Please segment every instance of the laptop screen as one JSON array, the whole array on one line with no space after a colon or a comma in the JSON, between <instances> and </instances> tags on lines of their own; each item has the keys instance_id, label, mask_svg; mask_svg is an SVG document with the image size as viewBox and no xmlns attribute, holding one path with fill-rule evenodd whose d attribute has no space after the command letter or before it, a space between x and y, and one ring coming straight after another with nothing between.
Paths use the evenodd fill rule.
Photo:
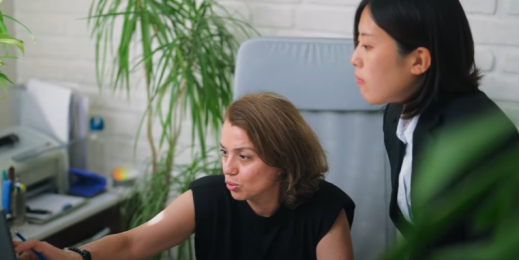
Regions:
<instances>
[{"instance_id":1,"label":"laptop screen","mask_svg":"<svg viewBox=\"0 0 519 260\"><path fill-rule=\"evenodd\" d=\"M15 260L17 259L13 246L11 233L7 222L6 215L4 210L0 208L0 245L1 259L4 260Z\"/></svg>"}]
</instances>

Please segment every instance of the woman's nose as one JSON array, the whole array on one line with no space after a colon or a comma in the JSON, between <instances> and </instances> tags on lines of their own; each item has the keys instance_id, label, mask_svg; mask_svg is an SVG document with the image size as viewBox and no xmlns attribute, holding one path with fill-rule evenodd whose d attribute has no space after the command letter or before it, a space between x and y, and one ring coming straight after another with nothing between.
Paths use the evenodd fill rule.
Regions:
<instances>
[{"instance_id":1,"label":"woman's nose","mask_svg":"<svg viewBox=\"0 0 519 260\"><path fill-rule=\"evenodd\" d=\"M226 175L233 175L237 174L237 167L235 167L235 165L232 159L230 158L225 158L222 160L223 172Z\"/></svg>"},{"instance_id":2,"label":"woman's nose","mask_svg":"<svg viewBox=\"0 0 519 260\"><path fill-rule=\"evenodd\" d=\"M359 58L358 48L356 47L350 58L350 62L353 66L358 67L360 64L360 56Z\"/></svg>"}]
</instances>

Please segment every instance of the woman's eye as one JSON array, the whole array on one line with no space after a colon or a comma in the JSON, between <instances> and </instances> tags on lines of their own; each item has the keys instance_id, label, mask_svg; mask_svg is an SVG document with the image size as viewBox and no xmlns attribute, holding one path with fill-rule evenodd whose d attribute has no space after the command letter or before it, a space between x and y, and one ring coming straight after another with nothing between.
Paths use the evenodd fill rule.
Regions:
<instances>
[{"instance_id":1,"label":"woman's eye","mask_svg":"<svg viewBox=\"0 0 519 260\"><path fill-rule=\"evenodd\" d=\"M225 156L226 154L227 156L227 151L223 149L220 149L220 153Z\"/></svg>"},{"instance_id":2,"label":"woman's eye","mask_svg":"<svg viewBox=\"0 0 519 260\"><path fill-rule=\"evenodd\" d=\"M371 48L371 46L366 45L362 45L363 48L367 50Z\"/></svg>"},{"instance_id":3,"label":"woman's eye","mask_svg":"<svg viewBox=\"0 0 519 260\"><path fill-rule=\"evenodd\" d=\"M243 160L249 159L251 157L244 155L240 155L240 158Z\"/></svg>"}]
</instances>

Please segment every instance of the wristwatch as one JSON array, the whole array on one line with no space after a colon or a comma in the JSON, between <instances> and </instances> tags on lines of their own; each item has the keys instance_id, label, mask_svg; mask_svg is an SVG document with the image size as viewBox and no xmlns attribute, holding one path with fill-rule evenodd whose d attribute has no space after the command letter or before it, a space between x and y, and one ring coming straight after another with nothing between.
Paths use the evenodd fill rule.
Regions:
<instances>
[{"instance_id":1,"label":"wristwatch","mask_svg":"<svg viewBox=\"0 0 519 260\"><path fill-rule=\"evenodd\" d=\"M85 260L92 260L90 252L84 249L81 249L73 247L68 247L63 250L67 250L75 252L82 256L82 259Z\"/></svg>"}]
</instances>

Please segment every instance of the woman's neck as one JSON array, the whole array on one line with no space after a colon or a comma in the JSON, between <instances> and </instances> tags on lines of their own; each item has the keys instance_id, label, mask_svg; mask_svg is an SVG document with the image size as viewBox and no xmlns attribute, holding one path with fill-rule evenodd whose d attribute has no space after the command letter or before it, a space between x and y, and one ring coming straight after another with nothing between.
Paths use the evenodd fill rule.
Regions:
<instances>
[{"instance_id":1,"label":"woman's neck","mask_svg":"<svg viewBox=\"0 0 519 260\"><path fill-rule=\"evenodd\" d=\"M256 214L263 217L269 217L273 215L277 210L280 206L279 199L279 191L275 192L267 192L261 196L258 196L258 198L247 200L247 203Z\"/></svg>"}]
</instances>

